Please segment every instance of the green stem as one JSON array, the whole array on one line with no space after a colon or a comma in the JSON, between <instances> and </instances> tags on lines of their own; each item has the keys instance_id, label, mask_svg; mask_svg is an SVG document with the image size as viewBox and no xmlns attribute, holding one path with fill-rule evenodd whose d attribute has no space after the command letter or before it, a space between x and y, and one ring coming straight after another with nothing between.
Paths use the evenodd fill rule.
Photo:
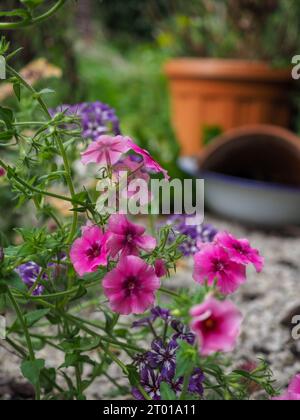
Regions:
<instances>
[{"instance_id":1,"label":"green stem","mask_svg":"<svg viewBox=\"0 0 300 420\"><path fill-rule=\"evenodd\" d=\"M18 177L17 175L13 174L13 178L19 183L29 190L38 194L44 195L47 196L72 203L73 205L77 204L81 206L85 206L85 203L79 201L70 197L68 197L49 192L47 191L41 190L32 186L25 181ZM6 171L7 172L9 171L10 167L6 164L0 159L0 164Z\"/></svg>"},{"instance_id":2,"label":"green stem","mask_svg":"<svg viewBox=\"0 0 300 420\"><path fill-rule=\"evenodd\" d=\"M34 18L31 18L17 22L1 22L0 25L0 30L11 30L23 28L39 23L47 19L53 15L65 4L67 0L58 0L58 2L51 8L46 12L45 13Z\"/></svg>"},{"instance_id":3,"label":"green stem","mask_svg":"<svg viewBox=\"0 0 300 420\"><path fill-rule=\"evenodd\" d=\"M23 330L29 354L30 361L33 362L36 360L29 332L24 318L19 306L12 293L10 289L8 288L7 290L9 298L15 310L18 319ZM36 400L40 400L40 387L39 380L35 388L36 394Z\"/></svg>"},{"instance_id":4,"label":"green stem","mask_svg":"<svg viewBox=\"0 0 300 420\"><path fill-rule=\"evenodd\" d=\"M54 137L57 143L63 160L66 173L65 177L70 193L72 200L74 204L73 219L72 226L68 238L68 244L72 241L76 232L78 219L78 214L76 210L77 206L75 198L76 194L71 175L71 169L68 160L66 152L60 135L56 132L54 132ZM15 77L31 92L38 102L43 110L48 119L51 120L52 118L47 106L42 97L19 73L7 64L6 65L7 69L9 73Z\"/></svg>"},{"instance_id":5,"label":"green stem","mask_svg":"<svg viewBox=\"0 0 300 420\"><path fill-rule=\"evenodd\" d=\"M181 400L185 400L186 398L186 394L187 394L190 381L190 378L192 371L190 368L185 374L184 377L184 379L182 391L179 399Z\"/></svg>"},{"instance_id":6,"label":"green stem","mask_svg":"<svg viewBox=\"0 0 300 420\"><path fill-rule=\"evenodd\" d=\"M161 292L165 294L173 297L180 298L180 295L175 292L161 287L159 290Z\"/></svg>"},{"instance_id":7,"label":"green stem","mask_svg":"<svg viewBox=\"0 0 300 420\"><path fill-rule=\"evenodd\" d=\"M76 194L71 175L71 169L68 160L66 152L64 148L63 142L58 134L57 135L56 133L55 138L58 144L61 155L63 159L66 175L65 175L68 186L72 199L75 199ZM67 242L70 243L73 239L76 233L78 218L78 214L76 210L78 204L74 203L73 220L71 230L68 237Z\"/></svg>"},{"instance_id":8,"label":"green stem","mask_svg":"<svg viewBox=\"0 0 300 420\"><path fill-rule=\"evenodd\" d=\"M83 395L82 394L82 386L81 371L80 366L76 365L75 370L76 379L77 387L77 391L79 396Z\"/></svg>"}]
</instances>

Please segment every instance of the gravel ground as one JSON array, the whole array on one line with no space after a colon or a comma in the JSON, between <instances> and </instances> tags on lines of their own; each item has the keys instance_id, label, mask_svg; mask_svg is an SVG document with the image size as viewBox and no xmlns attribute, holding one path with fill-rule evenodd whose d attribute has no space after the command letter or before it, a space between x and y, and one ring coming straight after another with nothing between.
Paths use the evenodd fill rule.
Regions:
<instances>
[{"instance_id":1,"label":"gravel ground","mask_svg":"<svg viewBox=\"0 0 300 420\"><path fill-rule=\"evenodd\" d=\"M253 245L259 249L266 259L266 265L263 273L257 275L254 270L250 270L247 284L243 286L235 296L234 299L241 309L245 317L242 334L237 348L233 356L237 364L246 361L254 361L261 357L269 361L280 386L286 386L293 374L300 372L300 340L296 341L291 338L291 319L296 314L300 314L300 230L294 228L281 233L275 232L263 232L255 230L250 230L235 224L210 217L208 217L208 222L213 223L219 230L227 230L240 237L248 237ZM21 393L30 395L30 388L22 386L20 388L20 375L17 356L7 350L5 342L1 341L0 346L0 399L12 394L14 398L27 397ZM195 286L191 278L192 260L187 260L184 266L180 269L175 277L167 281L168 286L174 288L187 284ZM106 379L101 378L92 386L88 395L89 399L103 399L103 390L107 390L109 386ZM47 348L41 353L41 357L45 357L49 366L61 363L58 354ZM110 374L116 378L120 375L117 369L113 368ZM118 378L118 384L122 383Z\"/></svg>"}]
</instances>

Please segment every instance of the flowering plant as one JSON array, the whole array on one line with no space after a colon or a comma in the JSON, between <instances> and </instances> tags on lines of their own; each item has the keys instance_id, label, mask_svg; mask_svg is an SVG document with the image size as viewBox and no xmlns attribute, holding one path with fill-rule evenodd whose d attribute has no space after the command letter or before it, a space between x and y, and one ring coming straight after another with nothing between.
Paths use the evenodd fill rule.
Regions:
<instances>
[{"instance_id":1,"label":"flowering plant","mask_svg":"<svg viewBox=\"0 0 300 420\"><path fill-rule=\"evenodd\" d=\"M89 388L101 375L111 382L117 395L130 394L137 399L153 400L200 399L249 399L249 383L254 382L273 398L277 395L268 366L262 362L249 371L231 368L225 353L234 350L241 330L242 313L227 297L246 281L246 266L253 263L258 272L262 270L264 262L258 251L252 248L247 240L239 240L228 233L217 233L212 227L184 229L184 221L170 221L156 230L151 216L149 234L140 220L132 220L124 214L99 211L99 195L96 190L96 181L116 184L119 190L125 188L118 169L127 170L130 178L142 177L148 183L152 174L159 174L168 181L168 173L144 150L131 139L120 134L119 122L114 111L101 103L65 106L49 111L46 101L47 91L36 92L9 63L14 53L8 52L8 44L2 40L0 53L6 56L6 68L18 99L22 100L23 91L28 91L34 104L32 120L24 120L20 112L0 106L1 167L0 176L9 183L20 208L27 212L31 203L36 209L36 225L17 229L17 241L0 248L0 293L8 308L14 310L7 329L6 342L20 358L21 373L34 386L36 399L85 399ZM185 245L192 242L191 249L195 262L193 291L186 287L178 291L164 287L164 277L170 277L178 261L186 251ZM83 187L75 175L78 164L94 168L90 187ZM60 354L60 363L45 359L43 351L50 347ZM67 217L56 202L68 203ZM110 371L115 365L119 369L115 378ZM289 398L296 393L292 383ZM119 376L127 380L119 384Z\"/></svg>"}]
</instances>

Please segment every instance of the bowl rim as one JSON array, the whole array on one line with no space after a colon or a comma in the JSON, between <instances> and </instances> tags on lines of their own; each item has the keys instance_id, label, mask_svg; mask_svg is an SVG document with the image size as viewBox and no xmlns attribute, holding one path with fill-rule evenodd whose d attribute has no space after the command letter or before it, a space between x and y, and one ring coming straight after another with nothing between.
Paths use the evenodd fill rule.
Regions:
<instances>
[{"instance_id":1,"label":"bowl rim","mask_svg":"<svg viewBox=\"0 0 300 420\"><path fill-rule=\"evenodd\" d=\"M205 181L205 179L216 179L220 181L223 181L228 184L233 184L241 186L247 186L248 188L272 191L277 190L275 191L288 192L296 192L300 194L300 187L271 182L255 180L224 174L212 171L203 170L199 169L197 173L198 176L201 175Z\"/></svg>"}]
</instances>

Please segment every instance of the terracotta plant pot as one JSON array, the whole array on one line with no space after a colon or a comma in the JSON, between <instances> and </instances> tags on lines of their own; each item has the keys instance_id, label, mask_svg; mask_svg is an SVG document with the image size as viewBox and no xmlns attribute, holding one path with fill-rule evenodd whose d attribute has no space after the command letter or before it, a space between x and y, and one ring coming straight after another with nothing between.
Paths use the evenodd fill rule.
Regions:
<instances>
[{"instance_id":1,"label":"terracotta plant pot","mask_svg":"<svg viewBox=\"0 0 300 420\"><path fill-rule=\"evenodd\" d=\"M289 98L292 81L290 70L275 69L262 62L235 60L203 59L175 59L166 64L165 71L170 81L172 113L173 125L181 147L181 156L195 156L203 149L205 141L205 133L215 130L225 132L230 129L252 124L273 124L287 128L290 124L291 110Z\"/></svg>"}]
</instances>

